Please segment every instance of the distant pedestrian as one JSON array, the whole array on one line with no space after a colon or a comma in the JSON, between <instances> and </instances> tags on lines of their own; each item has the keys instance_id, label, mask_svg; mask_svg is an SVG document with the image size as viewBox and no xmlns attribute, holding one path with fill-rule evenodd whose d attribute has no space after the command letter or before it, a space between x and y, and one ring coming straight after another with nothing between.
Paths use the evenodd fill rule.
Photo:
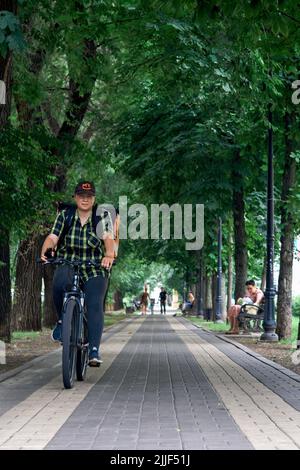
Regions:
<instances>
[{"instance_id":1,"label":"distant pedestrian","mask_svg":"<svg viewBox=\"0 0 300 470\"><path fill-rule=\"evenodd\" d=\"M155 314L154 313L155 298L150 298L150 307L151 315Z\"/></svg>"},{"instance_id":2,"label":"distant pedestrian","mask_svg":"<svg viewBox=\"0 0 300 470\"><path fill-rule=\"evenodd\" d=\"M146 288L145 286L143 294L141 295L141 299L142 315L146 315L147 311L148 301L150 298L149 294L147 290L147 286Z\"/></svg>"},{"instance_id":3,"label":"distant pedestrian","mask_svg":"<svg viewBox=\"0 0 300 470\"><path fill-rule=\"evenodd\" d=\"M161 291L159 295L160 307L160 313L162 314L166 314L166 306L167 294L166 290L162 287L161 286Z\"/></svg>"}]
</instances>

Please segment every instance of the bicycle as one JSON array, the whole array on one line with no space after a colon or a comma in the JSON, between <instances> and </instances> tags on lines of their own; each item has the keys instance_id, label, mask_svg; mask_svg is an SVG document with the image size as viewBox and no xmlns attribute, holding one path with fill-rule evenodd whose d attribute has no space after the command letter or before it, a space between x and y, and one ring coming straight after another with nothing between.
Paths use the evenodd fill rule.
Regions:
<instances>
[{"instance_id":1,"label":"bicycle","mask_svg":"<svg viewBox=\"0 0 300 470\"><path fill-rule=\"evenodd\" d=\"M77 381L82 381L85 379L88 361L88 328L85 301L85 295L80 286L80 277L79 270L82 265L89 267L100 267L100 263L97 263L91 260L84 261L71 261L61 258L49 258L45 263L39 259L38 262L44 265L50 264L57 265L66 264L71 266L74 270L72 285L70 289L65 292L62 311L62 368L63 384L66 389L72 389L74 382L76 372Z\"/></svg>"}]
</instances>

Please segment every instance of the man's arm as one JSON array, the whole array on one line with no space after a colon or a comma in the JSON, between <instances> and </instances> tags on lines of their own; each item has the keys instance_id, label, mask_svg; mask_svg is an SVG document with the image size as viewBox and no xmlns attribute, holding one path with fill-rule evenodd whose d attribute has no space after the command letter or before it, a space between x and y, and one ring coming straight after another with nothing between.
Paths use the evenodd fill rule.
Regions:
<instances>
[{"instance_id":1,"label":"man's arm","mask_svg":"<svg viewBox=\"0 0 300 470\"><path fill-rule=\"evenodd\" d=\"M264 296L263 292L259 290L257 293L255 305L259 305L263 299L264 297Z\"/></svg>"},{"instance_id":2,"label":"man's arm","mask_svg":"<svg viewBox=\"0 0 300 470\"><path fill-rule=\"evenodd\" d=\"M63 231L65 221L63 212L62 212L57 215L57 216L53 226L51 232L46 238L42 247L41 254L41 258L43 261L47 261L47 259L44 255L45 251L50 248L52 251L52 256L54 255L54 251L57 246L58 241Z\"/></svg>"},{"instance_id":3,"label":"man's arm","mask_svg":"<svg viewBox=\"0 0 300 470\"><path fill-rule=\"evenodd\" d=\"M54 252L58 242L59 238L59 237L54 234L50 233L46 238L43 244L41 251L41 258L43 261L47 261L47 259L44 255L45 252L49 249L53 250L52 251L52 256L54 256Z\"/></svg>"},{"instance_id":4,"label":"man's arm","mask_svg":"<svg viewBox=\"0 0 300 470\"><path fill-rule=\"evenodd\" d=\"M110 268L111 267L114 260L114 241L113 234L106 232L103 236L104 247L105 249L105 254L103 258L102 259L101 265L106 268Z\"/></svg>"}]
</instances>

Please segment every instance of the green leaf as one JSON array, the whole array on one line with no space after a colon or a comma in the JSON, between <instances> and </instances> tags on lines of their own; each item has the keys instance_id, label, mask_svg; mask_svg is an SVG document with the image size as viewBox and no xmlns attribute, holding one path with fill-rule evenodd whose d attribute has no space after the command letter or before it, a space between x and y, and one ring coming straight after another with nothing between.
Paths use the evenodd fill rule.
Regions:
<instances>
[{"instance_id":1,"label":"green leaf","mask_svg":"<svg viewBox=\"0 0 300 470\"><path fill-rule=\"evenodd\" d=\"M0 29L4 29L3 30L7 28L11 31L15 31L19 25L19 21L17 17L12 13L7 11L1 11L0 14Z\"/></svg>"},{"instance_id":2,"label":"green leaf","mask_svg":"<svg viewBox=\"0 0 300 470\"><path fill-rule=\"evenodd\" d=\"M225 92L230 92L231 90L230 86L227 82L226 84L222 84L222 87Z\"/></svg>"},{"instance_id":3,"label":"green leaf","mask_svg":"<svg viewBox=\"0 0 300 470\"><path fill-rule=\"evenodd\" d=\"M21 32L17 31L16 32L11 34L7 37L7 41L8 45L11 50L15 50L22 51L25 47L25 43L22 35Z\"/></svg>"}]
</instances>

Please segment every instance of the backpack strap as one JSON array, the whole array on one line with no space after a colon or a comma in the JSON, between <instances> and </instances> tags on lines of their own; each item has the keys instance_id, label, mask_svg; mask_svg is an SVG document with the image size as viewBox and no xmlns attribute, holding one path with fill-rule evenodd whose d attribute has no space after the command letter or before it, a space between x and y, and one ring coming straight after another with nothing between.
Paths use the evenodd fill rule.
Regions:
<instances>
[{"instance_id":1,"label":"backpack strap","mask_svg":"<svg viewBox=\"0 0 300 470\"><path fill-rule=\"evenodd\" d=\"M98 233L96 231L98 223L99 223L102 218L102 216L97 214L98 205L96 204L95 204L92 209L92 226L94 233Z\"/></svg>"},{"instance_id":2,"label":"backpack strap","mask_svg":"<svg viewBox=\"0 0 300 470\"><path fill-rule=\"evenodd\" d=\"M60 237L57 245L57 249L59 249L62 245L64 241L65 237L69 231L72 225L74 218L76 210L76 206L77 205L60 202L57 204L57 208L58 212L60 212L65 211L64 218L64 226Z\"/></svg>"},{"instance_id":3,"label":"backpack strap","mask_svg":"<svg viewBox=\"0 0 300 470\"><path fill-rule=\"evenodd\" d=\"M119 240L119 226L120 220L119 211L118 207L114 207L114 211L111 211L109 208L105 209L105 206L102 205L102 211L97 216L97 210L99 206L95 205L93 208L92 219L93 232L97 233L97 226L100 221L107 218L107 223L112 223L112 227L114 236L114 255L116 259L118 254ZM111 220L109 220L109 215L111 216Z\"/></svg>"}]
</instances>

